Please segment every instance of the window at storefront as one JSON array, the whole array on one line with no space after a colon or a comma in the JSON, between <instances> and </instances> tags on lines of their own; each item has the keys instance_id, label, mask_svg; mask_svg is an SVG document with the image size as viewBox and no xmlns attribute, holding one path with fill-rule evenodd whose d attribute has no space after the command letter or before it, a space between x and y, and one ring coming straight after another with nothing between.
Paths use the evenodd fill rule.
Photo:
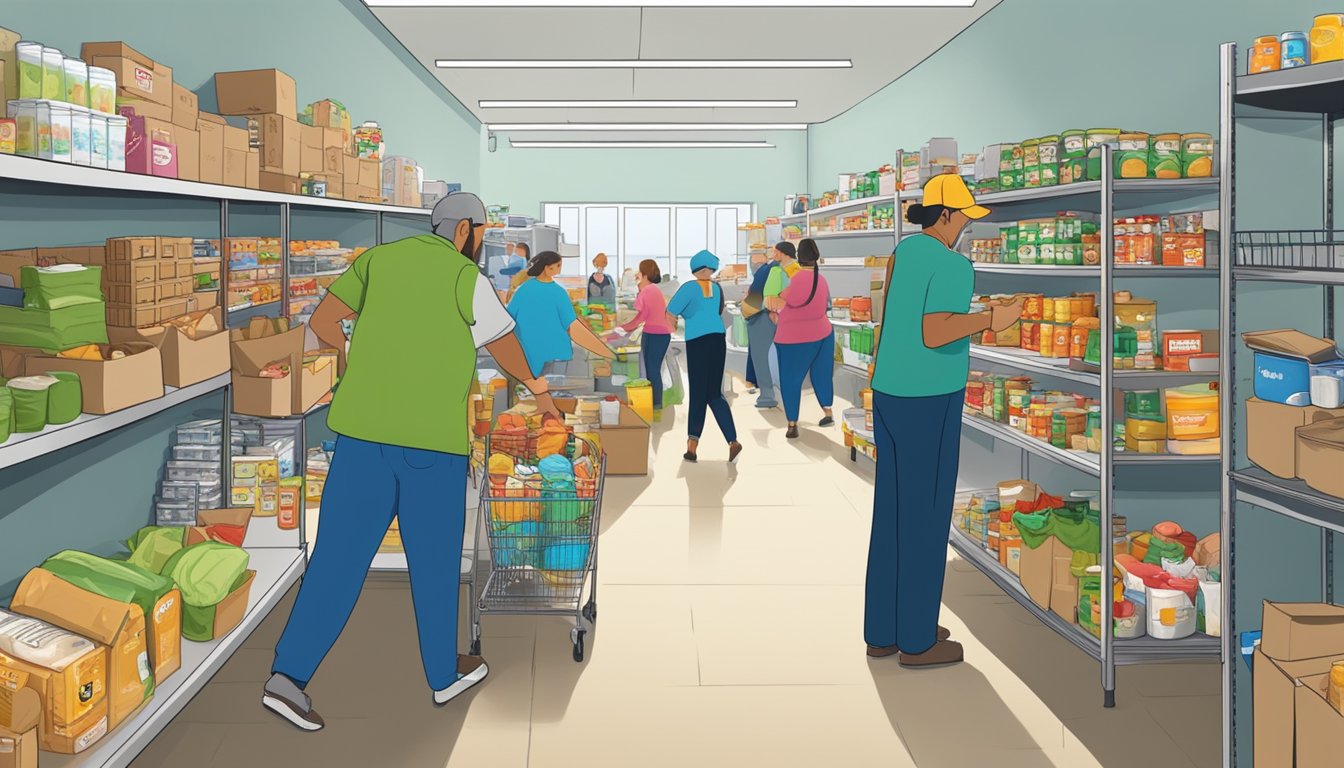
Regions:
<instances>
[{"instance_id":1,"label":"window at storefront","mask_svg":"<svg viewBox=\"0 0 1344 768\"><path fill-rule=\"evenodd\" d=\"M745 260L746 254L739 254L737 226L752 220L755 208L750 204L620 204L608 203L569 204L550 203L543 206L545 223L559 227L564 242L577 245L580 259L566 259L564 274L578 276L591 273L591 260L598 253L606 253L609 259L608 273L620 275L626 268L634 269L644 258L656 260L663 271L680 280L689 279L689 259L700 250L709 248L726 264Z\"/></svg>"}]
</instances>

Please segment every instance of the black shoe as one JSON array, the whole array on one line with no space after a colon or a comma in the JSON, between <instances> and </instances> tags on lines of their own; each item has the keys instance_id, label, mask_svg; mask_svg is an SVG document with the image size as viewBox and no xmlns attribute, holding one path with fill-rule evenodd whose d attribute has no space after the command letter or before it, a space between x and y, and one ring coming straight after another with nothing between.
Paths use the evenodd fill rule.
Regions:
<instances>
[{"instance_id":1,"label":"black shoe","mask_svg":"<svg viewBox=\"0 0 1344 768\"><path fill-rule=\"evenodd\" d=\"M786 438L791 439L795 439L799 438L799 431L796 425L788 427L786 434Z\"/></svg>"},{"instance_id":2,"label":"black shoe","mask_svg":"<svg viewBox=\"0 0 1344 768\"><path fill-rule=\"evenodd\" d=\"M693 463L697 463L697 454L689 451L683 454L683 459L688 462Z\"/></svg>"},{"instance_id":3,"label":"black shoe","mask_svg":"<svg viewBox=\"0 0 1344 768\"><path fill-rule=\"evenodd\" d=\"M828 427L833 426L835 422L832 416L825 416L819 423L819 427Z\"/></svg>"}]
</instances>

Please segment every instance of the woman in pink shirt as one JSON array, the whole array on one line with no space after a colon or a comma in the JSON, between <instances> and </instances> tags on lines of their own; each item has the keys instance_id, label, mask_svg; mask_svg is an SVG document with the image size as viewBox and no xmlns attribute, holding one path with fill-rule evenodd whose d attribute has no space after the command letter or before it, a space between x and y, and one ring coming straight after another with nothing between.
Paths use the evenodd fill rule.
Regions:
<instances>
[{"instance_id":1,"label":"woman in pink shirt","mask_svg":"<svg viewBox=\"0 0 1344 768\"><path fill-rule=\"evenodd\" d=\"M793 439L799 436L797 424L804 380L810 375L813 389L825 416L818 424L823 427L834 425L832 408L834 395L833 366L835 347L834 331L827 314L830 298L829 288L825 278L818 273L819 251L813 239L804 239L798 244L796 258L801 269L790 281L788 286L781 295L785 305L779 310L775 341L778 357L782 392L788 425L787 437Z\"/></svg>"},{"instance_id":2,"label":"woman in pink shirt","mask_svg":"<svg viewBox=\"0 0 1344 768\"><path fill-rule=\"evenodd\" d=\"M641 355L644 368L652 385L654 409L661 411L663 394L662 365L671 340L672 329L666 310L666 300L658 286L661 281L660 269L655 261L648 259L641 261L636 277L638 292L635 302L636 317L619 328L627 334L642 326L644 330L641 343Z\"/></svg>"}]
</instances>

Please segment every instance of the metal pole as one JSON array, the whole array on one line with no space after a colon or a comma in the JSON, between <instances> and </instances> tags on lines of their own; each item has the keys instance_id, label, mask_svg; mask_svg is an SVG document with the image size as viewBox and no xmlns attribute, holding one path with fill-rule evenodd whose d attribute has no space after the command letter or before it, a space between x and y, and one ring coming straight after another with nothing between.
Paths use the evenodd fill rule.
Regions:
<instances>
[{"instance_id":1,"label":"metal pole","mask_svg":"<svg viewBox=\"0 0 1344 768\"><path fill-rule=\"evenodd\" d=\"M1113 519L1114 515L1114 482L1113 443L1110 438L1114 416L1114 406L1112 394L1115 316L1113 307L1114 179L1111 144L1102 145L1102 170L1100 212L1101 244L1100 327L1101 339L1100 382L1101 419L1103 430L1100 458L1100 507L1102 587L1101 614L1101 654L1104 707L1115 707L1115 668L1113 618L1114 604L1109 597L1114 561Z\"/></svg>"},{"instance_id":2,"label":"metal pole","mask_svg":"<svg viewBox=\"0 0 1344 768\"><path fill-rule=\"evenodd\" d=\"M289 203L280 203L280 231L282 296L281 301L281 317L290 318L290 245L289 240L291 208Z\"/></svg>"},{"instance_id":3,"label":"metal pole","mask_svg":"<svg viewBox=\"0 0 1344 768\"><path fill-rule=\"evenodd\" d=\"M299 456L296 457L295 468L298 477L303 479L306 485L306 466L308 449L306 424L307 419L306 414L300 417L296 443ZM308 556L308 544L306 520L306 487L299 500L298 523L300 548L306 564Z\"/></svg>"},{"instance_id":4,"label":"metal pole","mask_svg":"<svg viewBox=\"0 0 1344 768\"><path fill-rule=\"evenodd\" d=\"M1220 528L1222 575L1221 603L1222 729L1223 768L1233 768L1236 763L1235 711L1236 637L1234 588L1235 584L1234 512L1236 503L1231 474L1234 464L1235 426L1234 388L1235 384L1235 299L1233 269L1235 258L1235 131L1234 108L1236 43L1225 43L1220 47L1219 200L1219 248L1220 325L1222 356L1219 379L1220 393L1220 421L1224 425L1220 449Z\"/></svg>"},{"instance_id":5,"label":"metal pole","mask_svg":"<svg viewBox=\"0 0 1344 768\"><path fill-rule=\"evenodd\" d=\"M229 303L229 248L228 244L229 228L229 200L220 200L219 255L221 263L221 271L218 302L222 309L225 331L228 329ZM231 505L230 483L231 475L231 426L232 396L231 383L223 388L223 410L221 418L221 479L225 494L230 494L227 501L222 501L223 505Z\"/></svg>"},{"instance_id":6,"label":"metal pole","mask_svg":"<svg viewBox=\"0 0 1344 768\"><path fill-rule=\"evenodd\" d=\"M375 214L375 244L380 245L384 243L384 215L382 211L377 211Z\"/></svg>"},{"instance_id":7,"label":"metal pole","mask_svg":"<svg viewBox=\"0 0 1344 768\"><path fill-rule=\"evenodd\" d=\"M1327 240L1334 241L1333 199L1334 163L1334 116L1329 113L1322 115L1323 173L1323 222ZM1324 526L1321 530L1322 568L1322 593L1324 602L1330 603L1334 601L1334 533ZM1322 287L1323 295L1323 334L1325 338L1335 339L1335 288L1329 284Z\"/></svg>"}]
</instances>

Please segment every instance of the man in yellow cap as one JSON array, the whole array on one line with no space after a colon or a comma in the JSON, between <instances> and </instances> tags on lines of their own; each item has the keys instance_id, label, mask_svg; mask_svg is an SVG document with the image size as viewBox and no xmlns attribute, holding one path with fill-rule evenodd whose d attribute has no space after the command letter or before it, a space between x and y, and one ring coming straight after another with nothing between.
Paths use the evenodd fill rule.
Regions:
<instances>
[{"instance_id":1,"label":"man in yellow cap","mask_svg":"<svg viewBox=\"0 0 1344 768\"><path fill-rule=\"evenodd\" d=\"M990 311L973 313L974 268L968 259L953 248L970 222L987 217L991 211L977 204L961 176L947 174L934 177L924 187L922 203L910 206L906 217L923 231L900 241L888 268L883 314L883 331L872 383L877 466L866 591L864 635L870 657L898 656L903 667L928 667L959 663L963 658L962 648L938 622L944 576L946 549L959 464L960 418L968 373L970 340L987 330L1004 331L1020 318L1021 301L995 305Z\"/></svg>"}]
</instances>

